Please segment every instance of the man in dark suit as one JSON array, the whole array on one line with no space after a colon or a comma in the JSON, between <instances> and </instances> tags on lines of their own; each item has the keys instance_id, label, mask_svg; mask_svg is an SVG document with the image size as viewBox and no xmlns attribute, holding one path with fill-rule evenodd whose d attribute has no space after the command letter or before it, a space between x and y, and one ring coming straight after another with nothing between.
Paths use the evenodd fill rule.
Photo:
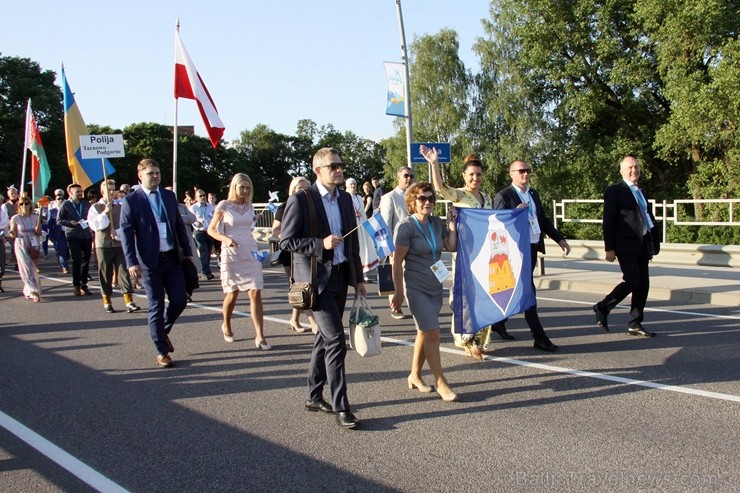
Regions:
<instances>
[{"instance_id":1,"label":"man in dark suit","mask_svg":"<svg viewBox=\"0 0 740 493\"><path fill-rule=\"evenodd\" d=\"M537 192L528 185L532 172L531 166L519 159L510 164L509 171L512 181L512 185L498 192L494 199L494 209L529 208L528 213L530 229L530 237L531 267L533 272L536 264L538 252L545 253L544 236L545 234L558 243L567 256L570 251L570 248L562 233L557 230L545 214L545 210ZM546 334L538 316L536 304L524 312L526 321L532 333L534 340L533 347L544 351L556 351L559 347L550 341ZM507 333L504 320L493 325L492 329L503 336ZM532 289L536 297L536 290L532 281Z\"/></svg>"},{"instance_id":2,"label":"man in dark suit","mask_svg":"<svg viewBox=\"0 0 740 493\"><path fill-rule=\"evenodd\" d=\"M313 156L313 166L317 181L306 190L309 194L299 191L288 199L282 221L280 248L293 253L292 274L295 281L304 282L311 280L311 257L317 257L317 271L314 285L318 292L317 302L313 310L319 329L315 337L308 377L308 392L305 407L309 411L335 412L337 423L344 428L355 428L360 422L350 410L347 394L344 363L347 350L342 319L349 285L355 287L355 296L366 295L359 250L356 222L351 197L336 186L344 182L343 170L344 166L337 150L332 148L322 148ZM323 398L323 386L328 383L331 395L331 406ZM308 200L314 204L315 218L311 217ZM311 221L315 223L316 233L312 235Z\"/></svg>"},{"instance_id":3,"label":"man in dark suit","mask_svg":"<svg viewBox=\"0 0 740 493\"><path fill-rule=\"evenodd\" d=\"M169 354L175 349L168 335L176 320L187 305L186 281L181 264L184 258L192 259L192 253L186 228L178 210L177 200L174 193L159 186L161 177L158 163L152 159L143 159L137 166L140 188L123 199L121 210L122 245L129 273L134 278L142 278L148 301L148 325L157 353L157 365L162 368L169 368L174 364ZM165 311L165 292L170 303Z\"/></svg>"},{"instance_id":4,"label":"man in dark suit","mask_svg":"<svg viewBox=\"0 0 740 493\"><path fill-rule=\"evenodd\" d=\"M628 324L628 334L635 336L653 337L656 333L647 331L642 325L644 311L649 289L649 275L648 262L658 250L659 244L654 240L655 220L642 191L637 185L640 174L640 166L634 156L627 156L620 162L620 170L623 180L608 187L604 196L603 235L607 261L612 262L617 258L624 279L600 302L593 306L597 324L608 331L608 323L607 319L609 312L631 292L631 305Z\"/></svg>"}]
</instances>

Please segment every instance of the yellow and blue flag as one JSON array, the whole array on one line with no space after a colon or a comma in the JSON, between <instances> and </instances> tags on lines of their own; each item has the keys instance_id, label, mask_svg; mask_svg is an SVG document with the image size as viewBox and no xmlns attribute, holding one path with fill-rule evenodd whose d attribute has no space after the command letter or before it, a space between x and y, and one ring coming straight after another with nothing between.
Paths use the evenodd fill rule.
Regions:
<instances>
[{"instance_id":1,"label":"yellow and blue flag","mask_svg":"<svg viewBox=\"0 0 740 493\"><path fill-rule=\"evenodd\" d=\"M537 303L532 281L532 265L528 216L528 208L497 210L469 208L458 208L456 273L454 281L453 310L455 333L472 334L487 326L522 312Z\"/></svg>"},{"instance_id":2,"label":"yellow and blue flag","mask_svg":"<svg viewBox=\"0 0 740 493\"><path fill-rule=\"evenodd\" d=\"M101 160L96 158L90 159L82 159L79 138L83 135L89 135L88 129L82 117L66 78L64 67L62 67L62 78L64 94L64 121L68 166L73 178L73 182L82 186L83 190L102 180L104 176L102 167L104 162L108 176L116 171L108 159Z\"/></svg>"}]
</instances>

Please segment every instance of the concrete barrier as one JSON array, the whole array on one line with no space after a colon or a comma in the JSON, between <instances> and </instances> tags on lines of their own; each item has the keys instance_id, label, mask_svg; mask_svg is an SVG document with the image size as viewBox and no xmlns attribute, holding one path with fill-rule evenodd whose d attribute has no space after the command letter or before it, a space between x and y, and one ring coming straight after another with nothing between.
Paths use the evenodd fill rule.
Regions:
<instances>
[{"instance_id":1,"label":"concrete barrier","mask_svg":"<svg viewBox=\"0 0 740 493\"><path fill-rule=\"evenodd\" d=\"M727 245L694 244L672 243L662 243L660 252L652 261L657 264L678 265L690 265L740 268L740 246ZM568 258L584 260L596 260L604 258L604 244L600 241L572 240L567 240L572 249ZM557 246L548 241L546 258L562 258L562 253Z\"/></svg>"}]
</instances>

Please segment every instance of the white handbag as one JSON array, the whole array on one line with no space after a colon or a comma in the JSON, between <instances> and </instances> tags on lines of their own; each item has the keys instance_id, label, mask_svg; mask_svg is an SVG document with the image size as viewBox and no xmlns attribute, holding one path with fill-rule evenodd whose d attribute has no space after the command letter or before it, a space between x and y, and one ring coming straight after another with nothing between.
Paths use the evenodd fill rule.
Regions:
<instances>
[{"instance_id":1,"label":"white handbag","mask_svg":"<svg viewBox=\"0 0 740 493\"><path fill-rule=\"evenodd\" d=\"M350 345L361 357L369 357L381 354L381 334L378 316L374 315L365 297L359 295L355 300L351 309L349 318L350 328Z\"/></svg>"}]
</instances>

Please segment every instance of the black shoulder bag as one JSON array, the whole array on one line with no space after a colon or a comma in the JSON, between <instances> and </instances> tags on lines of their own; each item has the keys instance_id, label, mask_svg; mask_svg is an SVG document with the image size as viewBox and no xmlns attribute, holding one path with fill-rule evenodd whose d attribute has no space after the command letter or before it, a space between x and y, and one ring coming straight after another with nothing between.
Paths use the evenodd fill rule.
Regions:
<instances>
[{"instance_id":1,"label":"black shoulder bag","mask_svg":"<svg viewBox=\"0 0 740 493\"><path fill-rule=\"evenodd\" d=\"M317 271L317 258L311 255L311 277L310 282L295 282L293 276L293 254L291 251L291 261L290 286L288 296L288 302L293 308L300 309L311 309L315 307L317 302L317 290L315 286ZM314 239L317 235L316 228L316 214L312 196L307 190L303 189L308 201L309 219L311 226L311 234Z\"/></svg>"}]
</instances>

